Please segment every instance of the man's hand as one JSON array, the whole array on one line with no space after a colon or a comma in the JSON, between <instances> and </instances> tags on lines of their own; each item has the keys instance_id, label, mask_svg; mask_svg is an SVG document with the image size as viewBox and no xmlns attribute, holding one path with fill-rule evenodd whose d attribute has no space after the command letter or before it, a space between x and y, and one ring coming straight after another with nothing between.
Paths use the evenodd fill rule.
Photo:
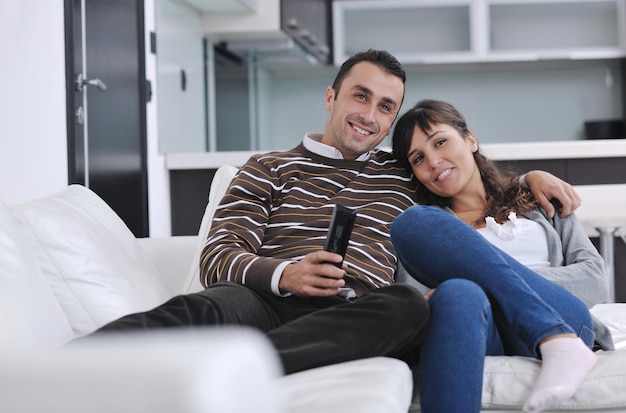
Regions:
<instances>
[{"instance_id":1,"label":"man's hand","mask_svg":"<svg viewBox=\"0 0 626 413\"><path fill-rule=\"evenodd\" d=\"M345 282L343 279L347 265L343 264L341 270L332 263L338 263L342 261L341 255L325 251L318 251L313 253L308 254L300 261L286 266L279 281L279 288L281 292L289 292L299 296L330 296L337 295L340 288L345 286Z\"/></svg>"},{"instance_id":2,"label":"man's hand","mask_svg":"<svg viewBox=\"0 0 626 413\"><path fill-rule=\"evenodd\" d=\"M424 298L427 300L429 300L434 293L436 289L434 287L433 289L429 289L424 295Z\"/></svg>"},{"instance_id":3,"label":"man's hand","mask_svg":"<svg viewBox=\"0 0 626 413\"><path fill-rule=\"evenodd\" d=\"M571 185L557 177L547 172L535 170L525 174L525 181L537 200L547 213L550 218L554 217L555 211L554 205L550 201L555 198L560 202L559 213L563 218L573 213L581 204L581 199Z\"/></svg>"}]
</instances>

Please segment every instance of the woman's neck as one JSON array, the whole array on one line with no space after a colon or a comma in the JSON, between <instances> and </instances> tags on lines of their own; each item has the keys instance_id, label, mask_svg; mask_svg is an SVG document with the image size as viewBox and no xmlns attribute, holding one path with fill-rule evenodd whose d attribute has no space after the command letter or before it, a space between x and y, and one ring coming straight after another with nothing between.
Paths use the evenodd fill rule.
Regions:
<instances>
[{"instance_id":1,"label":"woman's neck","mask_svg":"<svg viewBox=\"0 0 626 413\"><path fill-rule=\"evenodd\" d=\"M456 196L451 198L451 209L459 218L468 224L478 228L484 226L484 221L477 225L477 222L483 217L483 213L487 205L485 192L483 187L483 190L478 192L474 192L470 194L459 194Z\"/></svg>"}]
</instances>

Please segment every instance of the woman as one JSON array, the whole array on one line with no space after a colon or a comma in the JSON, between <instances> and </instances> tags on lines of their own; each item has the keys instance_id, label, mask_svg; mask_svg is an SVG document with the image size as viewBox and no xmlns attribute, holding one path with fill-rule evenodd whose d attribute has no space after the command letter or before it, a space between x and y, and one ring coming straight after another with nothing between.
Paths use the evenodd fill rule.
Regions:
<instances>
[{"instance_id":1,"label":"woman","mask_svg":"<svg viewBox=\"0 0 626 413\"><path fill-rule=\"evenodd\" d=\"M548 219L530 192L522 189L516 177L507 177L479 151L477 141L461 114L451 105L443 101L423 100L399 119L393 134L393 150L399 160L411 170L420 184L417 191L419 204L440 207L414 206L402 213L392 225L392 239L401 262L414 278L431 289L426 294L431 306L431 318L428 332L421 349L419 375L422 412L480 412L484 357L488 355L517 355L533 357L543 360L540 375L523 408L524 413L540 412L557 405L571 397L596 363L594 351L594 326L602 335L602 347L611 350L612 342L606 329L594 323L587 308L606 299L608 292L602 259L575 217ZM446 394L448 389L455 389L454 398Z\"/></svg>"}]
</instances>

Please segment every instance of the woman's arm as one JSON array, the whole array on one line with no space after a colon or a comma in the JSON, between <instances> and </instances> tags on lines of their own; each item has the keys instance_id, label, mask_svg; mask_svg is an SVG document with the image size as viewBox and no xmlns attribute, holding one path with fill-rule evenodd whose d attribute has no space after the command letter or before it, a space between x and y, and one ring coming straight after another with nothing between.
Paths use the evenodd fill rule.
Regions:
<instances>
[{"instance_id":1,"label":"woman's arm","mask_svg":"<svg viewBox=\"0 0 626 413\"><path fill-rule=\"evenodd\" d=\"M562 219L557 214L552 220L548 220L537 210L535 215L528 216L541 222L546 228L551 257L552 267L532 268L538 273L546 278L563 287L579 298L590 308L594 305L606 301L608 297L608 284L603 260L574 214ZM560 248L553 248L561 242L561 256L555 256Z\"/></svg>"}]
</instances>

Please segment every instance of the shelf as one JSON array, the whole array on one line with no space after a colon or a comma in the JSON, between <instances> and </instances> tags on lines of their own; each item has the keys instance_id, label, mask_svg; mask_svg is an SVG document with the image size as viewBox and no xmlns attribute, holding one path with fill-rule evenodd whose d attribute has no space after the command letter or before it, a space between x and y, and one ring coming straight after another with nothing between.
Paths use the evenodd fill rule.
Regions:
<instances>
[{"instance_id":1,"label":"shelf","mask_svg":"<svg viewBox=\"0 0 626 413\"><path fill-rule=\"evenodd\" d=\"M544 60L613 59L626 56L626 0L428 0L390 0L386 1L358 0L336 0L333 4L334 63L338 65L355 52L371 48L388 50L403 63L432 64L446 63L501 62Z\"/></svg>"}]
</instances>

